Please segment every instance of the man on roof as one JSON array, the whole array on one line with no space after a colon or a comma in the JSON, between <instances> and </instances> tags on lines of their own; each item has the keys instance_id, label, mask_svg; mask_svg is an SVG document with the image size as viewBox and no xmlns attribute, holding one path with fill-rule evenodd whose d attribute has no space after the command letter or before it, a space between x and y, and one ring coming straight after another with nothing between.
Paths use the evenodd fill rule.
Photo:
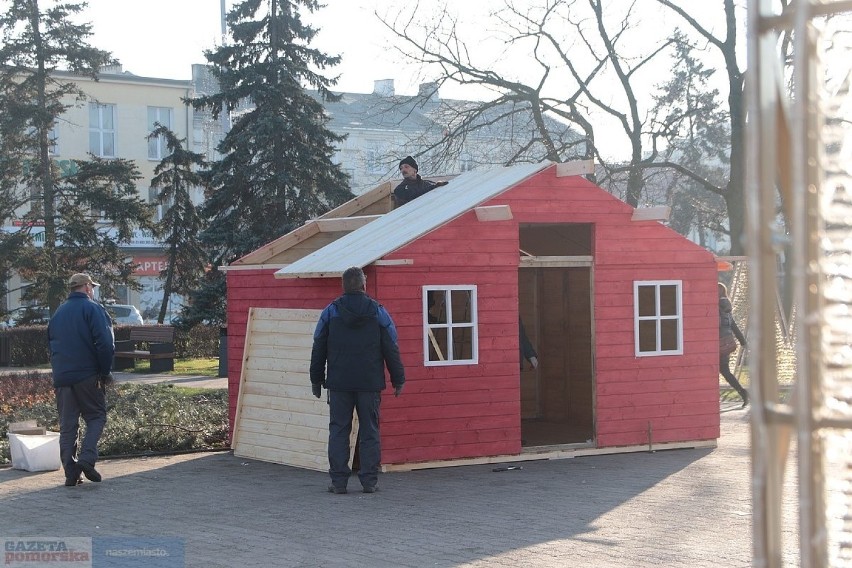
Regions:
<instances>
[{"instance_id":1,"label":"man on roof","mask_svg":"<svg viewBox=\"0 0 852 568\"><path fill-rule=\"evenodd\" d=\"M399 169L404 179L393 191L394 208L399 207L412 200L417 198L434 189L441 186L448 185L446 181L435 182L423 179L418 173L419 168L417 163L412 156L407 156L400 161Z\"/></svg>"}]
</instances>

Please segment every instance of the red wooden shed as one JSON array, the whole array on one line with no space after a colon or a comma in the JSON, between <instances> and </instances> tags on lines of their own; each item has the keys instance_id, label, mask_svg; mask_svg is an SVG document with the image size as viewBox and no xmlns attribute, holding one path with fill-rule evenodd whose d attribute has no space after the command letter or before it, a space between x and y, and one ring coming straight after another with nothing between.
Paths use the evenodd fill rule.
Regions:
<instances>
[{"instance_id":1,"label":"red wooden shed","mask_svg":"<svg viewBox=\"0 0 852 568\"><path fill-rule=\"evenodd\" d=\"M318 312L340 293L340 274L351 265L364 267L369 294L383 304L395 320L407 381L403 396L383 398L381 419L382 461L384 469L421 467L436 464L507 461L595 453L714 445L719 435L717 272L713 255L647 215L647 211L631 207L582 177L593 168L590 162L555 164L548 162L464 173L446 185L392 211L389 196L393 184L386 183L227 266L230 415L236 444L242 418L251 448L244 455L303 466L293 455L314 454L308 467L324 468L325 426L322 403L311 398L307 370L310 339ZM518 317L539 354L539 368L520 370ZM260 320L261 308L276 308L262 317L285 320L283 324L258 323L258 339L245 350L250 311ZM244 402L258 409L250 419L240 413ZM261 360L260 384L247 382ZM271 343L264 348L263 332Z\"/></svg>"}]
</instances>

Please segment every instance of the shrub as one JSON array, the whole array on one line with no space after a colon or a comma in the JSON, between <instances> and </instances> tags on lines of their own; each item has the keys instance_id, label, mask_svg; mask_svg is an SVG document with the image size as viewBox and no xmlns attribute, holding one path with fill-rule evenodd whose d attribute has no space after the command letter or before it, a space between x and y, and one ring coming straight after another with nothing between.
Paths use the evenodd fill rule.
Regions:
<instances>
[{"instance_id":1,"label":"shrub","mask_svg":"<svg viewBox=\"0 0 852 568\"><path fill-rule=\"evenodd\" d=\"M197 325L187 330L177 328L175 336L175 353L177 358L201 358L218 357L219 353L219 328L215 326L205 325Z\"/></svg>"},{"instance_id":2,"label":"shrub","mask_svg":"<svg viewBox=\"0 0 852 568\"><path fill-rule=\"evenodd\" d=\"M199 449L216 449L228 447L227 389L187 389L164 383L156 384L142 384L122 383L110 387L107 394L108 420L98 448L102 456L128 455L149 452L164 452ZM9 423L35 419L39 425L53 431L58 431L58 418L50 373L29 372L0 375L0 460L0 464L8 464L10 460L7 432Z\"/></svg>"},{"instance_id":3,"label":"shrub","mask_svg":"<svg viewBox=\"0 0 852 568\"><path fill-rule=\"evenodd\" d=\"M49 349L46 325L34 325L36 326L17 327L0 330L0 334L5 334L11 342L11 364L18 367L29 367L49 364ZM189 358L218 357L219 351L219 327L204 325L198 325L186 330L176 328L175 341L175 353L177 358ZM113 328L116 341L129 339L130 330L132 326L118 325Z\"/></svg>"},{"instance_id":4,"label":"shrub","mask_svg":"<svg viewBox=\"0 0 852 568\"><path fill-rule=\"evenodd\" d=\"M47 337L47 325L32 325L5 329L0 332L8 337L10 342L10 348L11 364L18 366L35 366L49 363L49 347Z\"/></svg>"}]
</instances>

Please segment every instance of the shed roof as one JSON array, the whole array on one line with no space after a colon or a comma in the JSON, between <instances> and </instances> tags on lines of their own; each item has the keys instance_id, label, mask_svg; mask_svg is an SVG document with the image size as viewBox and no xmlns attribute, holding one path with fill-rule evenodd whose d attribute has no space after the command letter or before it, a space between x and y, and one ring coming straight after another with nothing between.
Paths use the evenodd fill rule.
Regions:
<instances>
[{"instance_id":1,"label":"shed roof","mask_svg":"<svg viewBox=\"0 0 852 568\"><path fill-rule=\"evenodd\" d=\"M279 270L275 274L276 278L339 277L350 266L363 267L404 246L431 231L447 223L554 164L549 161L539 163L481 169L462 174L454 179L446 186L440 187L390 212Z\"/></svg>"}]
</instances>

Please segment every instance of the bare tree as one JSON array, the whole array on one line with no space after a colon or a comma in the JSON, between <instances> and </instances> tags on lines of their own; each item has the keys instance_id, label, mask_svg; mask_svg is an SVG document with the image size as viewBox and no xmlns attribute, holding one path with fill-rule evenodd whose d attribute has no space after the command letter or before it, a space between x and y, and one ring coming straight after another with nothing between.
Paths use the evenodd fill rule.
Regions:
<instances>
[{"instance_id":1,"label":"bare tree","mask_svg":"<svg viewBox=\"0 0 852 568\"><path fill-rule=\"evenodd\" d=\"M436 89L445 82L484 87L496 94L491 101L457 107L442 148L449 152L475 130L473 124L492 124L486 117L496 114L504 119L520 110L532 118L529 136L507 163L524 158L560 161L577 156L592 157L615 173L627 171L624 199L636 207L643 199L645 157L649 138L645 101L640 97L639 76L646 66L673 44L673 39L663 38L640 54L628 37L637 33L632 27L636 2L627 5L625 11L613 17L609 5L605 12L602 0L545 0L533 7L508 0L503 8L493 14L505 34L504 43L507 55L512 49L531 55L531 65L524 65L526 79L517 79L489 64L475 61L456 20L445 13L428 25L422 25L416 9L407 16L400 14L393 20L381 19L400 41L397 49L407 58L428 68L440 68L440 77L435 81ZM604 115L615 121L629 146L629 159L612 161L602 154L595 137L595 115ZM558 117L585 135L585 145L578 147L575 141L556 138L547 121L547 117ZM537 146L541 149L538 153L529 151Z\"/></svg>"},{"instance_id":2,"label":"bare tree","mask_svg":"<svg viewBox=\"0 0 852 568\"><path fill-rule=\"evenodd\" d=\"M745 118L743 87L744 70L739 67L736 50L738 31L736 11L734 0L723 0L725 19L724 37L718 37L704 26L684 8L669 0L656 0L662 5L677 13L683 19L720 54L723 59L728 86L727 102L729 123L728 178L723 187L714 186L686 165L674 163L663 164L675 168L687 175L705 183L707 189L719 193L724 199L727 211L731 241L731 254L738 255L743 253L742 237L744 230L744 202L743 197L744 169Z\"/></svg>"},{"instance_id":3,"label":"bare tree","mask_svg":"<svg viewBox=\"0 0 852 568\"><path fill-rule=\"evenodd\" d=\"M579 157L591 157L594 153L594 131L576 102L581 93L579 89L566 100L548 99L544 93L550 71L548 63L535 52L540 74L539 81L525 82L511 79L473 61L470 50L460 35L456 19L445 11L428 26L420 24L420 15L416 8L409 15L399 14L393 19L376 15L401 42L395 47L404 57L426 66L435 66L442 71L437 79L424 85L417 97L397 97L399 104L421 106L437 99L436 95L441 86L449 82L487 88L496 95L490 100L481 102L444 100L431 111L430 117L444 128L441 137L425 137L411 142L419 145L421 155L429 155L436 164L454 162L472 139L500 141L500 148L491 147L490 157L499 156L504 164L550 159L556 161ZM563 122L555 120L556 115L585 134L580 136Z\"/></svg>"}]
</instances>

